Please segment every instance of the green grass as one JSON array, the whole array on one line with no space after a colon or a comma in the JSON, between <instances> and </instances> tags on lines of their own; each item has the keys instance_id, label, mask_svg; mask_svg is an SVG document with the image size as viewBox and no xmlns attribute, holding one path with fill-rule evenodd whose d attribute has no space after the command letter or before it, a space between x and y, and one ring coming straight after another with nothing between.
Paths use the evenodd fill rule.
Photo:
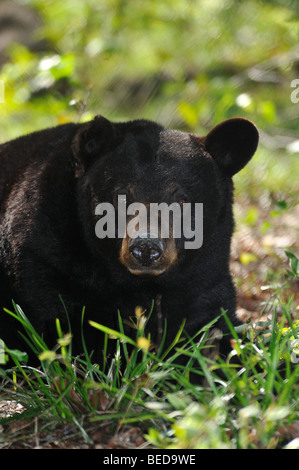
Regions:
<instances>
[{"instance_id":1,"label":"green grass","mask_svg":"<svg viewBox=\"0 0 299 470\"><path fill-rule=\"evenodd\" d=\"M147 443L157 448L195 449L200 448L299 448L298 438L288 430L299 421L299 322L292 319L293 297L287 295L289 281L298 277L299 262L294 254L288 253L291 264L284 282L281 286L267 286L273 293L269 320L246 325L234 329L226 317L233 336L231 353L225 360L208 353L211 349L209 338L214 326L210 323L194 337L184 341L183 324L170 348L165 353L161 346L157 352L152 347L149 337L144 336L145 319L140 312L136 311L136 340L124 336L121 320L118 332L98 324L92 323L106 339L105 348L110 340L116 343L116 354L110 362L103 360L103 364L94 364L88 354L75 358L71 355L71 335L63 333L57 319L57 347L50 352L42 339L34 330L19 306L15 305L15 311L6 312L19 320L26 329L26 338L40 359L40 367L32 368L26 365L26 355L19 351L7 351L16 364L13 369L0 371L0 389L2 398L15 399L26 407L21 419L37 416L47 425L73 423L87 443L92 444L89 431L94 426L108 426L112 436L126 425L137 425L143 428ZM192 372L202 376L202 385L196 385L189 380ZM178 358L183 355L187 359L187 366L179 365Z\"/></svg>"}]
</instances>

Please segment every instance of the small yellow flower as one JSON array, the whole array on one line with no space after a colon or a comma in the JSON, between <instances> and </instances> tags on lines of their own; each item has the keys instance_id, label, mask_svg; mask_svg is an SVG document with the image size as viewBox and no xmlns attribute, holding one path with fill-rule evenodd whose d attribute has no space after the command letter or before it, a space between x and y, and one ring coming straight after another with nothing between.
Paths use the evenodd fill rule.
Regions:
<instances>
[{"instance_id":1,"label":"small yellow flower","mask_svg":"<svg viewBox=\"0 0 299 470\"><path fill-rule=\"evenodd\" d=\"M258 258L255 254L247 252L242 252L239 257L240 261L243 265L247 265L258 260Z\"/></svg>"},{"instance_id":2,"label":"small yellow flower","mask_svg":"<svg viewBox=\"0 0 299 470\"><path fill-rule=\"evenodd\" d=\"M136 306L135 311L135 315L137 319L141 319L140 318L143 314L144 316L145 310L142 306Z\"/></svg>"},{"instance_id":3,"label":"small yellow flower","mask_svg":"<svg viewBox=\"0 0 299 470\"><path fill-rule=\"evenodd\" d=\"M137 329L139 330L143 330L145 326L147 320L145 315L146 309L145 309L141 306L136 306L135 311L135 316L137 320Z\"/></svg>"},{"instance_id":4,"label":"small yellow flower","mask_svg":"<svg viewBox=\"0 0 299 470\"><path fill-rule=\"evenodd\" d=\"M68 333L63 336L63 337L58 339L58 344L63 347L64 346L68 346L70 344L72 337L73 336L69 333Z\"/></svg>"},{"instance_id":5,"label":"small yellow flower","mask_svg":"<svg viewBox=\"0 0 299 470\"><path fill-rule=\"evenodd\" d=\"M137 346L141 349L145 351L148 351L150 347L150 342L147 338L143 337L139 337L137 340Z\"/></svg>"},{"instance_id":6,"label":"small yellow flower","mask_svg":"<svg viewBox=\"0 0 299 470\"><path fill-rule=\"evenodd\" d=\"M44 351L38 356L40 361L46 361L51 362L56 359L56 355L55 351L45 350L47 351Z\"/></svg>"}]
</instances>

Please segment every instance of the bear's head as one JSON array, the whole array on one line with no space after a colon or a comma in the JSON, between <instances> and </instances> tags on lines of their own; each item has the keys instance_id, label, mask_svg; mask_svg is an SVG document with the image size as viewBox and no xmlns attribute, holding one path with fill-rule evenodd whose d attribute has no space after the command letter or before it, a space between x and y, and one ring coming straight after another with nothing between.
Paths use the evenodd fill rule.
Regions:
<instances>
[{"instance_id":1,"label":"bear's head","mask_svg":"<svg viewBox=\"0 0 299 470\"><path fill-rule=\"evenodd\" d=\"M80 218L87 246L94 256L108 257L135 276L159 276L170 271L173 267L190 260L208 244L217 229L223 231L223 236L230 240L233 224L231 211L232 201L232 176L244 167L254 154L258 143L258 132L253 122L240 118L229 119L218 125L205 137L167 129L153 122L141 120L124 123L113 123L102 117L97 117L92 121L81 126L72 145L78 183L77 193Z\"/></svg>"}]
</instances>

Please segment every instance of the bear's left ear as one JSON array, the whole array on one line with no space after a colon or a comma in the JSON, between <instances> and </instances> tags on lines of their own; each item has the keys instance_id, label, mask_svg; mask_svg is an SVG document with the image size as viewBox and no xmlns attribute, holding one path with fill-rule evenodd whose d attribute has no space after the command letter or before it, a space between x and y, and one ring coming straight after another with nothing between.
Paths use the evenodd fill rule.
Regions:
<instances>
[{"instance_id":1,"label":"bear's left ear","mask_svg":"<svg viewBox=\"0 0 299 470\"><path fill-rule=\"evenodd\" d=\"M71 146L75 160L76 170L76 175L78 176L83 173L94 160L116 146L118 139L117 140L118 133L114 124L102 116L96 116L93 120L83 124L75 136Z\"/></svg>"},{"instance_id":2,"label":"bear's left ear","mask_svg":"<svg viewBox=\"0 0 299 470\"><path fill-rule=\"evenodd\" d=\"M201 139L204 147L225 173L231 176L238 172L247 164L254 154L258 145L259 135L257 128L251 121L241 118L233 118L225 121L216 126L207 136Z\"/></svg>"}]
</instances>

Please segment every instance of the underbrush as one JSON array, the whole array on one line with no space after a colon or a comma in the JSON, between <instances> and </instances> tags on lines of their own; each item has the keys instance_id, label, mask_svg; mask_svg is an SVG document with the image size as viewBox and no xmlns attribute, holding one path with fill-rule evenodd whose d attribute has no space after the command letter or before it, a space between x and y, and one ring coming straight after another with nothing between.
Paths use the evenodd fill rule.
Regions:
<instances>
[{"instance_id":1,"label":"underbrush","mask_svg":"<svg viewBox=\"0 0 299 470\"><path fill-rule=\"evenodd\" d=\"M39 359L41 367L35 368L26 365L26 354L15 350L6 350L6 355L12 359L16 366L8 370L0 369L0 385L1 399L17 400L26 410L20 415L0 420L3 425L17 419L34 420L37 416L45 428L52 429L64 423L71 423L76 427L84 441L93 446L92 430L105 428L105 434L115 435L127 426L137 426L142 429L144 440L140 447L150 446L162 449L176 449L223 448L236 449L259 448L299 448L299 322L294 314L295 309L294 298L288 294L288 284L298 277L299 261L293 253L287 253L291 264L282 286L266 286L272 293L271 305L266 306L268 321L259 321L234 328L222 311L233 337L231 341L232 351L226 359L217 356L217 340L219 332L212 322L191 338L184 337L184 323L168 350L163 350L163 340L158 351L154 351L150 337L145 336L146 320L137 308L135 313L136 339L125 337L120 316L118 332L96 323L91 323L105 338L105 349L112 340L116 346L116 352L112 360L95 365L85 349L83 357L73 357L71 332L64 334L57 318L57 347L51 351L33 328L20 306L14 304L14 311L6 311L22 324L26 332L24 336ZM14 436L1 433L0 442L14 441ZM201 379L198 386L190 378L195 376ZM187 365L183 366L181 359L183 355Z\"/></svg>"}]
</instances>

